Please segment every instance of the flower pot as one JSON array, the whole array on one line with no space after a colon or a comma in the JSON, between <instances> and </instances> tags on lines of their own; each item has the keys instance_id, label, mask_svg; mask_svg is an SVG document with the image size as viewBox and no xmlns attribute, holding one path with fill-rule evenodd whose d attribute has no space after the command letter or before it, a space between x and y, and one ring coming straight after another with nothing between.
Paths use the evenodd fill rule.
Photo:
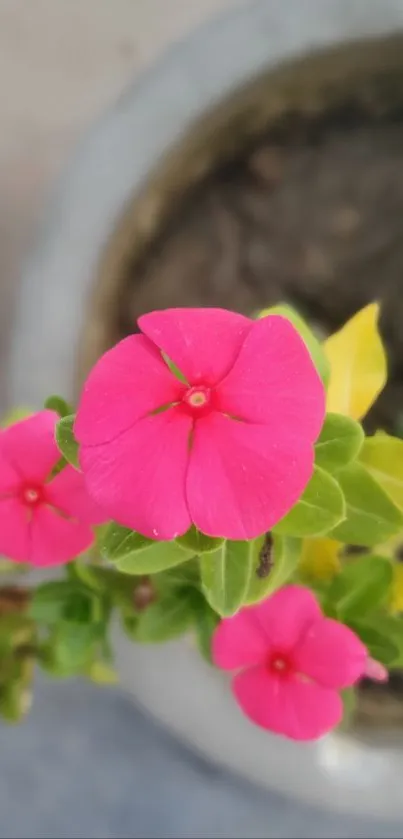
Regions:
<instances>
[{"instance_id":1,"label":"flower pot","mask_svg":"<svg viewBox=\"0 0 403 839\"><path fill-rule=\"evenodd\" d=\"M132 330L140 312L174 305L219 305L248 312L287 297L326 330L337 326L367 301L383 296L383 326L391 354L392 380L371 422L393 426L400 404L403 408L400 285L402 281L403 150L403 2L386 0L306 0L291 11L278 1L253 2L197 33L167 56L100 121L84 141L58 189L46 228L24 277L9 367L9 402L38 405L52 391L74 397L87 368L103 350ZM265 735L241 716L221 675L200 660L190 641L141 648L119 637L117 644L122 680L139 702L176 734L209 757L261 784L327 807L394 818L402 814L400 776L403 769L403 736L391 727L403 720L403 701L385 691L362 698L361 727L348 735L336 734L316 744L301 746Z\"/></svg>"}]
</instances>

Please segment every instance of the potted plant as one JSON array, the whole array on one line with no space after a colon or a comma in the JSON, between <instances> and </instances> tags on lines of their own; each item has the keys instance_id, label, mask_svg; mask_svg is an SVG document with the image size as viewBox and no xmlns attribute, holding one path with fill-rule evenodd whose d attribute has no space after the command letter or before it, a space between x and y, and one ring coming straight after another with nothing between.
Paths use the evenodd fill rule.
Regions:
<instances>
[{"instance_id":1,"label":"potted plant","mask_svg":"<svg viewBox=\"0 0 403 839\"><path fill-rule=\"evenodd\" d=\"M189 41L136 89L89 138L65 182L50 230L28 269L10 365L10 402L40 408L50 392L62 392L75 402L83 382L98 357L135 328L136 318L144 312L181 306L213 306L252 313L283 300L291 301L321 336L334 333L357 312L361 312L340 335L354 334L361 322L382 357L373 301L379 297L382 282L381 326L386 337L390 363L390 382L375 401L383 373L368 398L375 405L364 419L367 433L380 429L396 439L399 431L399 337L396 322L400 284L397 218L400 204L401 4L334 3L306 2L303 15L286 16L277 4L255 3ZM330 805L395 815L401 811L397 782L400 752L385 748L385 713L377 711L382 733L380 750L374 751L372 712L369 745L329 739L301 749L284 740L269 742L241 716L229 698L225 679L196 656L194 646L179 642L149 648L119 639L117 650L120 671L138 698L173 729L210 755L254 779ZM368 471L371 447L367 442L357 449L355 465ZM381 543L376 567L399 573ZM333 582L314 578L303 577L321 598ZM315 544L304 544L305 576L312 567ZM349 760L359 767L360 787L355 786L346 768ZM340 557L326 545L328 570L337 568ZM343 568L363 568L364 557L343 560ZM139 594L146 602L156 594L142 580ZM395 510L389 486L380 489ZM67 409L59 402L49 404L61 414ZM306 327L297 319L297 328L307 338ZM195 82L193 88L183 71L186 67ZM330 413L346 415L338 404ZM272 571L265 580L276 585ZM310 773L300 771L309 761ZM391 697L384 687L380 697ZM364 696L360 707L370 707Z\"/></svg>"}]
</instances>

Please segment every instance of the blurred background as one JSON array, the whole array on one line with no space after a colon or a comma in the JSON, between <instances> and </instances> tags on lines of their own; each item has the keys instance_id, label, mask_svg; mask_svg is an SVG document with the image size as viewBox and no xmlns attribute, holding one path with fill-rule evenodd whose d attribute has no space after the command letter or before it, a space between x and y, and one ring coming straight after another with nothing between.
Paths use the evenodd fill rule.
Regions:
<instances>
[{"instance_id":1,"label":"blurred background","mask_svg":"<svg viewBox=\"0 0 403 839\"><path fill-rule=\"evenodd\" d=\"M17 727L0 724L0 837L84 837L109 837L293 837L403 837L403 825L339 816L254 787L194 755L145 715L119 687L100 689L88 684L38 680L33 709L27 720ZM52 189L79 140L90 126L166 49L202 23L237 6L249 6L247 0L111 0L0 0L0 409L4 403L6 349L12 337L13 317L20 302L20 280L37 238ZM274 148L253 158L251 166L266 185L276 183L283 166ZM316 288L328 278L328 267L319 248L305 254ZM378 152L364 141L365 153L359 150L345 163L346 181L349 185L357 162ZM357 218L350 206L338 219L343 237L356 228ZM294 16L296 31L304 14L304 0L289 0L290 16ZM378 153L389 159L401 145L401 136L393 136ZM390 192L400 160L386 174L382 189ZM310 162L303 178L311 183L310 166L317 171L316 161ZM375 177L371 201L376 204L378 184ZM222 236L227 236L226 220L221 212ZM361 4L362 18L371 2ZM292 207L286 196L282 209ZM360 178L368 183L365 167ZM297 206L297 227L302 215ZM293 170L298 181L298 161ZM345 156L343 143L337 153ZM325 191L331 181L324 177ZM401 259L396 268L400 278ZM349 299L347 309L356 304Z\"/></svg>"}]
</instances>

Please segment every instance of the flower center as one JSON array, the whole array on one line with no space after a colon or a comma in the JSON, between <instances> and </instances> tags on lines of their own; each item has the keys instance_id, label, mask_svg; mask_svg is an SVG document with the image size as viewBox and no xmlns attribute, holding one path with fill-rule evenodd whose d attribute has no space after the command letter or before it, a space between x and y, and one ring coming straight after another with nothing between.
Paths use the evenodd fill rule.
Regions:
<instances>
[{"instance_id":1,"label":"flower center","mask_svg":"<svg viewBox=\"0 0 403 839\"><path fill-rule=\"evenodd\" d=\"M40 503L43 499L43 495L42 488L38 487L28 486L23 488L22 493L22 500L27 506L31 507L35 506Z\"/></svg>"},{"instance_id":2,"label":"flower center","mask_svg":"<svg viewBox=\"0 0 403 839\"><path fill-rule=\"evenodd\" d=\"M279 677L285 677L289 675L293 670L293 665L290 657L286 654L280 652L276 652L270 654L267 664L268 668L271 672Z\"/></svg>"},{"instance_id":3,"label":"flower center","mask_svg":"<svg viewBox=\"0 0 403 839\"><path fill-rule=\"evenodd\" d=\"M212 394L210 388L203 385L198 385L190 388L186 391L183 397L183 402L194 416L203 415L211 409L211 400Z\"/></svg>"}]
</instances>

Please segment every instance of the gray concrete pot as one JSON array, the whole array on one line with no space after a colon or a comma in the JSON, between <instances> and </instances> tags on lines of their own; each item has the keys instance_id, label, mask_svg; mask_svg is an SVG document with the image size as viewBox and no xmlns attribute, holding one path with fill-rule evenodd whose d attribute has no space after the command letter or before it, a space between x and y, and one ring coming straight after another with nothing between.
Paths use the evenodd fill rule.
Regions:
<instances>
[{"instance_id":1,"label":"gray concrete pot","mask_svg":"<svg viewBox=\"0 0 403 839\"><path fill-rule=\"evenodd\" d=\"M308 111L322 106L325 97L338 97L361 78L384 73L384 68L403 75L403 0L303 0L286 4L281 0L246 3L244 7L192 36L172 52L122 98L87 136L59 187L42 237L25 273L9 362L9 402L38 405L53 391L72 397L83 370L114 338L113 308L126 257L151 237L169 210L174 184L176 193L198 179L222 156L296 102ZM382 733L379 743L335 735L311 746L300 746L267 736L250 725L238 712L220 675L203 663L188 642L156 647L137 647L119 638L118 655L123 682L139 702L181 738L212 759L269 788L285 791L308 802L344 811L394 818L402 816L403 737L397 736L391 744Z\"/></svg>"}]
</instances>

